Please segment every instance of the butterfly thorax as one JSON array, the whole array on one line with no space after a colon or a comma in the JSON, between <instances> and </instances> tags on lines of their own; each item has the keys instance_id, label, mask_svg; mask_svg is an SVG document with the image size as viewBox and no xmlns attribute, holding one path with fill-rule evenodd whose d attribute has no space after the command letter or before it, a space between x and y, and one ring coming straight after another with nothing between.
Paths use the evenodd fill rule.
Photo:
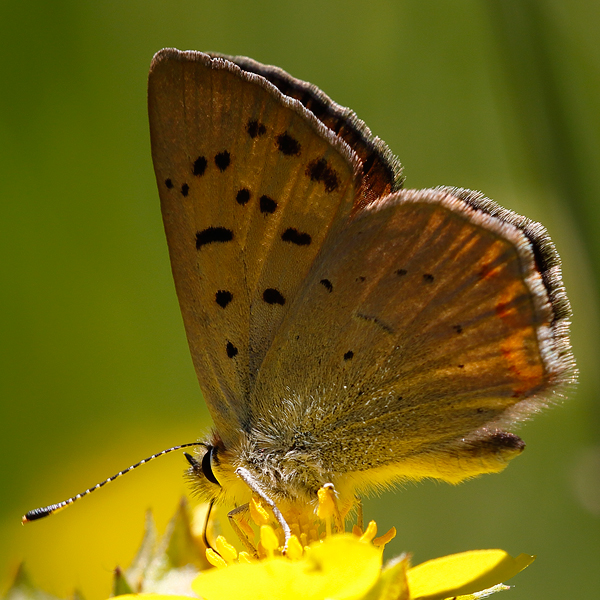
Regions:
<instances>
[{"instance_id":1,"label":"butterfly thorax","mask_svg":"<svg viewBox=\"0 0 600 600\"><path fill-rule=\"evenodd\" d=\"M279 505L298 508L317 503L318 488L332 482L338 491L345 490L348 486L333 472L318 460L319 454L310 448L311 436L299 434L286 435L280 431L280 435L271 437L246 435L228 449L215 432L196 455L198 468L192 467L189 474L196 492L201 498L229 505L241 505L247 503L252 495L252 490L236 473L236 469L243 468L248 472L261 490ZM348 489L347 500L351 503L353 495Z\"/></svg>"}]
</instances>

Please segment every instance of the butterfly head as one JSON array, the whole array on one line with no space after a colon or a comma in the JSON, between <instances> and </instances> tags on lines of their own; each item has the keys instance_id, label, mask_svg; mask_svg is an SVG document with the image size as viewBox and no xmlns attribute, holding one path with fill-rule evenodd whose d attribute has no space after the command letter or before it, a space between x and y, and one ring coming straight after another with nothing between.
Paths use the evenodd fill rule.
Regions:
<instances>
[{"instance_id":1,"label":"butterfly head","mask_svg":"<svg viewBox=\"0 0 600 600\"><path fill-rule=\"evenodd\" d=\"M187 475L195 494L204 501L209 502L239 505L247 503L251 496L251 491L235 472L239 462L234 455L225 445L217 433L213 433L206 441L198 445L193 454L184 453L189 465Z\"/></svg>"},{"instance_id":2,"label":"butterfly head","mask_svg":"<svg viewBox=\"0 0 600 600\"><path fill-rule=\"evenodd\" d=\"M194 450L193 455L185 452L185 457L189 463L189 467L187 471L187 476L192 484L195 493L204 500L209 501L218 501L223 494L223 489L222 484L225 479L223 471L222 458L224 448L221 441L213 436L210 439L201 444Z\"/></svg>"}]
</instances>

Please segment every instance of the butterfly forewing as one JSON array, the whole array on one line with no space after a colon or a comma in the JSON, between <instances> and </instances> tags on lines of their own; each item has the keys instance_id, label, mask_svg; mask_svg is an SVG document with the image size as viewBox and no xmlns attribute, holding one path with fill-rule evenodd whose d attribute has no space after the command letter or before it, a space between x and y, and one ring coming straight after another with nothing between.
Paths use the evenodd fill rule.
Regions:
<instances>
[{"instance_id":1,"label":"butterfly forewing","mask_svg":"<svg viewBox=\"0 0 600 600\"><path fill-rule=\"evenodd\" d=\"M229 442L250 425L249 398L255 376L277 330L333 224L344 222L352 207L360 183L359 162L348 147L336 138L298 103L284 99L276 89L263 79L243 72L229 62L196 53L163 52L154 60L149 80L149 104L153 155L173 271L194 364L207 402L223 439Z\"/></svg>"}]
</instances>

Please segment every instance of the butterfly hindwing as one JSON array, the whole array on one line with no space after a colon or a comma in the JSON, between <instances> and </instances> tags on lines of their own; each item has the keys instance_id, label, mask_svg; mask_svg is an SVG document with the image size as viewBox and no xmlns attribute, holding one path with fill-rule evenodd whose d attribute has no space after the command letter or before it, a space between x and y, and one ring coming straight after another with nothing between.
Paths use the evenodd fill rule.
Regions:
<instances>
[{"instance_id":1,"label":"butterfly hindwing","mask_svg":"<svg viewBox=\"0 0 600 600\"><path fill-rule=\"evenodd\" d=\"M457 462L454 469L441 457L467 438L481 450L482 438L490 452L501 452L500 440L514 450L515 436L497 439L498 429L541 407L574 365L564 357L570 353L534 259L533 245L518 228L475 207L448 190L401 191L353 215L335 236L330 238L265 360L253 399L257 404L293 393L293 402L272 406L265 429L290 422L289 438L308 432L324 463L335 464L340 471L353 472L392 464L402 476L402 464L420 455L438 458L445 468L428 474L456 481L474 472ZM264 405L254 411L266 415ZM368 460L356 461L356 456L368 456Z\"/></svg>"}]
</instances>

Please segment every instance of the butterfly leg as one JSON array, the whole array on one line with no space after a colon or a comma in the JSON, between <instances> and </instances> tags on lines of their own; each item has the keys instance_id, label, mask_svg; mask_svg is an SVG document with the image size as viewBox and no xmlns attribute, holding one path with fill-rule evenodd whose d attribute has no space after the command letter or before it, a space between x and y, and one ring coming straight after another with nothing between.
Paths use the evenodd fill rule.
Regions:
<instances>
[{"instance_id":1,"label":"butterfly leg","mask_svg":"<svg viewBox=\"0 0 600 600\"><path fill-rule=\"evenodd\" d=\"M254 556L257 556L257 550L248 534L240 523L245 520L249 512L249 504L244 504L230 511L228 514L229 521L231 526L246 550Z\"/></svg>"},{"instance_id":2,"label":"butterfly leg","mask_svg":"<svg viewBox=\"0 0 600 600\"><path fill-rule=\"evenodd\" d=\"M243 467L239 467L236 471L236 473L250 488L250 489L266 502L270 507L276 519L283 530L285 542L284 541L283 553L285 554L291 534L291 531L289 526L275 502L265 493L259 484L249 471Z\"/></svg>"}]
</instances>

